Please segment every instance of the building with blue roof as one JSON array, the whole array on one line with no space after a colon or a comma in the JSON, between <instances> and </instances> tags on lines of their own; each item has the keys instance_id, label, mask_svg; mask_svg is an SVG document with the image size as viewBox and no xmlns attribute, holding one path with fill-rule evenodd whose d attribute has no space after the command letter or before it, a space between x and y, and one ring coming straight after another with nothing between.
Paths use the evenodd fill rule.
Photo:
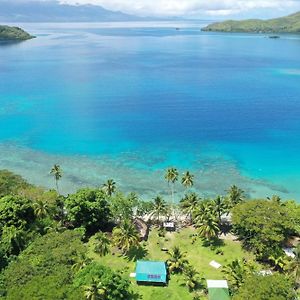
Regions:
<instances>
[{"instance_id":1,"label":"building with blue roof","mask_svg":"<svg viewBox=\"0 0 300 300\"><path fill-rule=\"evenodd\" d=\"M157 261L137 261L136 266L136 272L135 276L137 283L145 283L162 284L166 284L167 282L167 269L166 264L165 262Z\"/></svg>"}]
</instances>

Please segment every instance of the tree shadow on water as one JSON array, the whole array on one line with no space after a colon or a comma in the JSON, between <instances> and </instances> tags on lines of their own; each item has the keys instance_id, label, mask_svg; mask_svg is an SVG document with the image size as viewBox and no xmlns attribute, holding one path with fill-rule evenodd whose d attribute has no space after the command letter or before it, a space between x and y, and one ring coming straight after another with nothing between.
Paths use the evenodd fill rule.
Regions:
<instances>
[{"instance_id":1,"label":"tree shadow on water","mask_svg":"<svg viewBox=\"0 0 300 300\"><path fill-rule=\"evenodd\" d=\"M129 261L136 261L145 258L148 254L148 250L141 246L137 246L139 247L134 247L129 250L126 255L126 257L128 260Z\"/></svg>"}]
</instances>

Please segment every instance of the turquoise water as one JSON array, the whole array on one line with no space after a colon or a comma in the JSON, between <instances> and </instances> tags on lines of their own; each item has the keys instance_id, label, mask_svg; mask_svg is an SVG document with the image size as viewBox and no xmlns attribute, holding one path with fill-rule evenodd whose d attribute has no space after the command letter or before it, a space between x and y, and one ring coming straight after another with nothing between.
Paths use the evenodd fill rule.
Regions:
<instances>
[{"instance_id":1,"label":"turquoise water","mask_svg":"<svg viewBox=\"0 0 300 300\"><path fill-rule=\"evenodd\" d=\"M278 194L286 198L300 198L300 55L300 36L285 35L280 39L270 39L263 35L229 34L204 33L200 31L202 24L184 23L177 24L161 23L64 24L23 24L24 28L37 35L36 39L20 43L0 43L0 167L13 169L35 183L51 187L53 183L47 172L53 163L60 162L65 173L61 189L67 193L81 186L101 184L106 178L114 177L123 191L134 190L148 198L158 193L167 193L162 170L171 165L177 166L182 172L189 169L196 174L195 187L201 194L210 195L224 192L230 184L238 184L254 197L263 197ZM182 190L178 187L178 199Z\"/></svg>"}]
</instances>

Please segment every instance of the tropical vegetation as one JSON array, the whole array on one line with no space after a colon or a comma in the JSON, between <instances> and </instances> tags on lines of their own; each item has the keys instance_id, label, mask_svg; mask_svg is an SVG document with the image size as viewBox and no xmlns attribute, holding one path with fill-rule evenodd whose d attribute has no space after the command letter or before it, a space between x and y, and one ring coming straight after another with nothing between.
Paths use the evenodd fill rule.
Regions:
<instances>
[{"instance_id":1,"label":"tropical vegetation","mask_svg":"<svg viewBox=\"0 0 300 300\"><path fill-rule=\"evenodd\" d=\"M168 169L165 176L171 191L170 201L165 200L162 191L152 200L141 200L136 193L125 194L120 191L115 181L111 179L96 188L84 188L66 196L59 194L58 183L62 176L62 168L55 164L50 171L55 181L55 189L48 191L28 183L21 177L6 170L0 171L0 298L5 300L14 299L106 299L110 300L123 299L183 299L207 299L206 279L228 279L232 299L294 299L299 291L299 257L300 213L300 205L293 201L284 201L276 196L263 199L250 199L242 189L233 184L224 194L209 198L197 193L193 187L196 179L189 171L184 172L181 181L186 193L182 197L175 193L175 184L179 179L179 171L175 168ZM169 281L166 288L137 285L128 275L134 271L135 263L138 259L166 261L170 275ZM166 220L176 223L177 232L167 232L163 225ZM144 222L149 229L149 233L142 236L141 227ZM218 269L212 268L209 263L214 260L222 266ZM285 250L288 246L295 254L287 256Z\"/></svg>"}]
</instances>

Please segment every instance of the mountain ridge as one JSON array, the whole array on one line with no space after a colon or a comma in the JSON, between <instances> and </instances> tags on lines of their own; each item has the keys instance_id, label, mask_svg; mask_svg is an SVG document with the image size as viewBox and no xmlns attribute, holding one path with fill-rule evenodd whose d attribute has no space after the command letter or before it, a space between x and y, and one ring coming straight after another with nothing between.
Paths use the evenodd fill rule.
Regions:
<instances>
[{"instance_id":1,"label":"mountain ridge","mask_svg":"<svg viewBox=\"0 0 300 300\"><path fill-rule=\"evenodd\" d=\"M110 11L100 6L88 4L86 5L74 5L60 4L56 1L45 1L15 2L5 0L0 3L0 22L41 22L95 22L118 21L133 21L144 20L142 18L117 11Z\"/></svg>"}]
</instances>

